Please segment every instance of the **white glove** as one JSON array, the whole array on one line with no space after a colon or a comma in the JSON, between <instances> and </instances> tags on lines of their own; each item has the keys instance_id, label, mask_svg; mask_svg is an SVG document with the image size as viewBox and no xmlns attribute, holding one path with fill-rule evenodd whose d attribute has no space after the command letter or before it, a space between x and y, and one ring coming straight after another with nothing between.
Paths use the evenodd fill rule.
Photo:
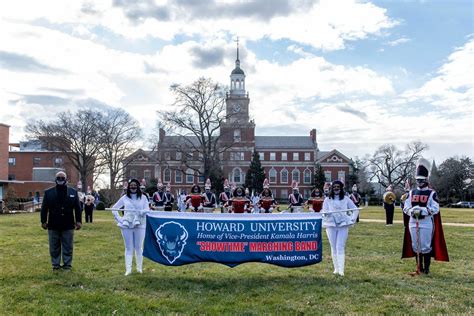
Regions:
<instances>
[{"instance_id":1,"label":"white glove","mask_svg":"<svg viewBox=\"0 0 474 316\"><path fill-rule=\"evenodd\" d=\"M410 215L417 218L421 215L421 208L419 206L415 206L410 209Z\"/></svg>"},{"instance_id":2,"label":"white glove","mask_svg":"<svg viewBox=\"0 0 474 316\"><path fill-rule=\"evenodd\" d=\"M116 224L121 224L122 222L122 218L118 213L118 211L113 211L112 213L116 222L118 223Z\"/></svg>"}]
</instances>

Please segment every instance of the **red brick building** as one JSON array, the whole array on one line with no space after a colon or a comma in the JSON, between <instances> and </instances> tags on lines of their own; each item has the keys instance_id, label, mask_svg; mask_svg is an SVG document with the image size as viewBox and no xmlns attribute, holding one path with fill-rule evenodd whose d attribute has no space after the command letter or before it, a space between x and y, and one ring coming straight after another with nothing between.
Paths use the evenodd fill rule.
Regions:
<instances>
[{"instance_id":1,"label":"red brick building","mask_svg":"<svg viewBox=\"0 0 474 316\"><path fill-rule=\"evenodd\" d=\"M9 126L4 124L0 124L0 199L4 198L9 187L13 188L17 196L22 198L31 197L38 191L41 197L45 189L55 185L55 174L59 171L65 171L69 179L69 185L75 187L79 180L79 174L66 155L62 152L51 148L47 143L37 140L24 141L17 144L9 144ZM92 186L92 177L86 182Z\"/></svg>"},{"instance_id":2,"label":"red brick building","mask_svg":"<svg viewBox=\"0 0 474 316\"><path fill-rule=\"evenodd\" d=\"M221 126L221 140L223 144L233 142L232 147L221 156L224 176L234 183L243 184L254 150L259 153L261 162L276 198L285 199L291 191L292 180L298 181L300 190L306 197L310 195L312 178L317 164L322 165L328 182L339 178L346 182L351 169L351 160L336 149L329 151L321 151L318 146L316 129L312 129L307 136L255 136L255 122L250 119L249 112L250 100L245 88L245 72L241 69L237 49L237 56L236 65L230 76L231 83L229 92L226 97L226 112L232 114L226 123ZM182 162L183 153L176 151L176 142L183 141L179 136L167 136L161 128L157 153L139 150L129 157L134 161L127 166L126 175L130 178L146 179L159 178L165 183L170 183L175 190L184 189L188 192L193 183L204 183L204 179L191 169L187 169ZM196 158L195 166L199 169L199 163ZM191 136L188 141L193 141Z\"/></svg>"}]
</instances>

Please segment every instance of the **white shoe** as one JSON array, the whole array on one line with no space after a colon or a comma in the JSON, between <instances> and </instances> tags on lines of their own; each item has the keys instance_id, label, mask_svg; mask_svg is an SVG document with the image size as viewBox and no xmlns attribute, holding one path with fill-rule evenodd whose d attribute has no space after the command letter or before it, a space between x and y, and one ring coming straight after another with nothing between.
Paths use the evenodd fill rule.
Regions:
<instances>
[{"instance_id":1,"label":"white shoe","mask_svg":"<svg viewBox=\"0 0 474 316\"><path fill-rule=\"evenodd\" d=\"M333 255L332 258L334 269L333 275L334 273L335 275L338 274L338 264L337 257L338 259L337 255Z\"/></svg>"},{"instance_id":2,"label":"white shoe","mask_svg":"<svg viewBox=\"0 0 474 316\"><path fill-rule=\"evenodd\" d=\"M344 271L345 259L345 255L338 255L337 259L338 267L338 273L340 276L344 276Z\"/></svg>"},{"instance_id":3,"label":"white shoe","mask_svg":"<svg viewBox=\"0 0 474 316\"><path fill-rule=\"evenodd\" d=\"M132 272L132 267L133 255L125 255L125 263L126 271L124 275L127 276L131 274Z\"/></svg>"},{"instance_id":4,"label":"white shoe","mask_svg":"<svg viewBox=\"0 0 474 316\"><path fill-rule=\"evenodd\" d=\"M141 255L136 255L136 266L137 272L141 274L142 273L143 273L142 267L143 263L143 256Z\"/></svg>"}]
</instances>

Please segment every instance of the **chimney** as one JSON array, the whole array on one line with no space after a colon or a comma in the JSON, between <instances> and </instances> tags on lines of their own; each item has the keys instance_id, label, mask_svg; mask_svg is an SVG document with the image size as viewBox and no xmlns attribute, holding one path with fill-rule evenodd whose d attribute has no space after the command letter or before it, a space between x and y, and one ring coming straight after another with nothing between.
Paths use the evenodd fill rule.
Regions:
<instances>
[{"instance_id":1,"label":"chimney","mask_svg":"<svg viewBox=\"0 0 474 316\"><path fill-rule=\"evenodd\" d=\"M317 129L312 129L310 132L310 136L314 144L315 143L316 145L317 140L316 135L317 137L316 130Z\"/></svg>"},{"instance_id":2,"label":"chimney","mask_svg":"<svg viewBox=\"0 0 474 316\"><path fill-rule=\"evenodd\" d=\"M159 130L159 143L162 143L164 140L166 133L164 129L160 127Z\"/></svg>"},{"instance_id":3,"label":"chimney","mask_svg":"<svg viewBox=\"0 0 474 316\"><path fill-rule=\"evenodd\" d=\"M8 162L9 154L9 130L10 126L2 123L0 123L0 180L7 180L8 178L8 172L9 166Z\"/></svg>"}]
</instances>

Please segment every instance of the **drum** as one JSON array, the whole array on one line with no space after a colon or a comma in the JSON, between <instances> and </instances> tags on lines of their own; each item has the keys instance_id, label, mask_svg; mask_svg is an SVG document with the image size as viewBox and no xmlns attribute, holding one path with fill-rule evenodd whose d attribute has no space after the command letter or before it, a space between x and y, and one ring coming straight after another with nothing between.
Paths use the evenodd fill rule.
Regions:
<instances>
[{"instance_id":1,"label":"drum","mask_svg":"<svg viewBox=\"0 0 474 316\"><path fill-rule=\"evenodd\" d=\"M246 200L234 200L232 201L233 211L235 213L244 213L245 211L245 206L247 202Z\"/></svg>"},{"instance_id":2,"label":"drum","mask_svg":"<svg viewBox=\"0 0 474 316\"><path fill-rule=\"evenodd\" d=\"M191 204L194 208L198 208L201 204L202 200L202 196L200 195L191 195Z\"/></svg>"},{"instance_id":3,"label":"drum","mask_svg":"<svg viewBox=\"0 0 474 316\"><path fill-rule=\"evenodd\" d=\"M261 205L264 210L268 212L272 205L273 200L271 199L263 199L259 202L261 202Z\"/></svg>"},{"instance_id":4,"label":"drum","mask_svg":"<svg viewBox=\"0 0 474 316\"><path fill-rule=\"evenodd\" d=\"M311 201L312 207L315 213L316 212L320 212L322 208L323 200L319 199L312 199Z\"/></svg>"},{"instance_id":5,"label":"drum","mask_svg":"<svg viewBox=\"0 0 474 316\"><path fill-rule=\"evenodd\" d=\"M205 214L206 213L212 213L214 212L214 208L212 207L205 207L203 209Z\"/></svg>"},{"instance_id":6,"label":"drum","mask_svg":"<svg viewBox=\"0 0 474 316\"><path fill-rule=\"evenodd\" d=\"M303 207L301 206L292 206L292 212L295 213L302 213L303 211Z\"/></svg>"}]
</instances>

